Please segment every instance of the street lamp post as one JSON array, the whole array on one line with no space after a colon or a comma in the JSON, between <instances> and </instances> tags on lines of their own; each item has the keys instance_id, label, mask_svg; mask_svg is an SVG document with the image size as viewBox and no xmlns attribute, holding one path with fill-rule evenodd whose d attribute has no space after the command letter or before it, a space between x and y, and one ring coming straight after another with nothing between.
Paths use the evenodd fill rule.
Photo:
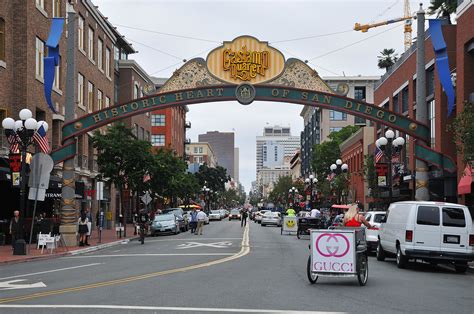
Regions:
<instances>
[{"instance_id":1,"label":"street lamp post","mask_svg":"<svg viewBox=\"0 0 474 314\"><path fill-rule=\"evenodd\" d=\"M308 178L305 179L305 182L309 188L310 192L310 203L309 203L311 210L313 207L313 185L319 181L311 174Z\"/></svg>"},{"instance_id":2,"label":"street lamp post","mask_svg":"<svg viewBox=\"0 0 474 314\"><path fill-rule=\"evenodd\" d=\"M389 198L389 205L392 201L393 190L393 186L392 179L393 181L392 172L392 157L399 153L403 147L405 143L405 139L402 137L398 137L394 140L395 134L392 130L387 130L385 133L385 137L382 137L377 140L375 144L381 150L388 161L388 176Z\"/></svg>"},{"instance_id":3,"label":"street lamp post","mask_svg":"<svg viewBox=\"0 0 474 314\"><path fill-rule=\"evenodd\" d=\"M32 112L28 109L22 109L19 113L20 120L15 120L9 117L5 118L2 122L2 127L4 128L6 137L9 139L10 144L17 143L21 154L20 183L20 204L19 209L21 216L25 218L26 204L26 158L28 147L35 142L33 137L37 128L43 126L44 130L48 131L48 124L44 121L36 121L32 116Z\"/></svg>"},{"instance_id":4,"label":"street lamp post","mask_svg":"<svg viewBox=\"0 0 474 314\"><path fill-rule=\"evenodd\" d=\"M298 194L298 192L297 188L293 187L289 189L289 193L291 196L291 198L293 205L294 208L296 204L295 203L295 196L297 192Z\"/></svg>"},{"instance_id":5,"label":"street lamp post","mask_svg":"<svg viewBox=\"0 0 474 314\"><path fill-rule=\"evenodd\" d=\"M337 159L335 163L330 166L330 171L336 175L336 176L348 172L348 166L345 162L344 164L341 159ZM341 197L341 193L338 188L337 202L340 203L342 202Z\"/></svg>"},{"instance_id":6,"label":"street lamp post","mask_svg":"<svg viewBox=\"0 0 474 314\"><path fill-rule=\"evenodd\" d=\"M202 192L203 192L206 205L206 212L209 213L210 199L210 194L212 191L212 190L205 186L202 188Z\"/></svg>"}]
</instances>

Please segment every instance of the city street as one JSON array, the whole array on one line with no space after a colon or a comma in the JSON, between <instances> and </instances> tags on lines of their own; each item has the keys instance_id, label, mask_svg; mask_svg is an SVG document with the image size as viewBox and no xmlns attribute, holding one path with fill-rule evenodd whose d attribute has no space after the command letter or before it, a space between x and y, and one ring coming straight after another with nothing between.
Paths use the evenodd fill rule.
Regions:
<instances>
[{"instance_id":1,"label":"city street","mask_svg":"<svg viewBox=\"0 0 474 314\"><path fill-rule=\"evenodd\" d=\"M369 279L366 287L360 287L355 278L338 279L321 277L315 285L310 285L306 277L306 266L309 239L297 240L295 236L280 235L280 228L266 227L250 222L249 227L242 229L239 221L224 221L206 224L203 236L196 236L188 232L173 236L147 237L144 246L135 241L87 254L3 266L0 270L0 312L11 313L126 313L139 311L148 312L250 312L254 313L295 311L338 312L395 312L472 313L474 302L472 295L474 272L459 275L450 269L425 265L411 265L408 269L402 270L396 267L394 259L389 259L385 262L377 262L374 256L369 257Z\"/></svg>"}]
</instances>

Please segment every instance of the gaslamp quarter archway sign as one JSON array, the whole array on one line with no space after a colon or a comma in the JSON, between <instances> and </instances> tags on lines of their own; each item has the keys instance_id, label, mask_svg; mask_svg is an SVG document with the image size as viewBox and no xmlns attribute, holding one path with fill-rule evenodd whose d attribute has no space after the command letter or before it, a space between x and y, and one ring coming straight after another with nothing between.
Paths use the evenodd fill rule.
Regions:
<instances>
[{"instance_id":1,"label":"gaslamp quarter archway sign","mask_svg":"<svg viewBox=\"0 0 474 314\"><path fill-rule=\"evenodd\" d=\"M429 139L430 134L428 126L399 114L371 104L339 95L320 78L317 72L298 59L286 59L282 53L268 44L251 36L240 36L211 51L205 60L201 58L191 59L175 72L156 94L148 95L142 98L97 111L68 122L63 127L63 143L80 135L115 121L150 111L169 107L220 101L237 101L246 106L256 100L299 104L340 111L388 126L425 142ZM448 157L422 144L415 144L416 157L449 171L455 171L455 163ZM70 141L52 153L53 160L57 163L73 158L76 153L76 144Z\"/></svg>"}]
</instances>

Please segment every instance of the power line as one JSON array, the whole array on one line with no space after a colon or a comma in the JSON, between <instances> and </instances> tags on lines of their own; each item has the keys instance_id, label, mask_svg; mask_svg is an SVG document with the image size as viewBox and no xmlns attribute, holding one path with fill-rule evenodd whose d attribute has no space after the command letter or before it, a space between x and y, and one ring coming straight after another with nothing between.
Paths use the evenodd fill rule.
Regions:
<instances>
[{"instance_id":1,"label":"power line","mask_svg":"<svg viewBox=\"0 0 474 314\"><path fill-rule=\"evenodd\" d=\"M166 67L153 72L148 75L152 75L169 69L170 68L174 67L182 63L188 61L185 59L181 62L179 62ZM216 47L214 47L214 46L210 48L209 48L191 56L188 60L196 57L203 54L204 53L208 52Z\"/></svg>"},{"instance_id":2,"label":"power line","mask_svg":"<svg viewBox=\"0 0 474 314\"><path fill-rule=\"evenodd\" d=\"M161 50L143 43L139 42L135 40L133 40L128 37L127 38L128 40L135 43L143 46L158 52L163 54L174 58L180 60L182 60L182 58L167 52Z\"/></svg>"},{"instance_id":3,"label":"power line","mask_svg":"<svg viewBox=\"0 0 474 314\"><path fill-rule=\"evenodd\" d=\"M309 36L302 37L290 39L280 40L276 41L272 41L270 42L271 44L278 43L288 42L316 38L325 37L340 34L348 33L353 31L352 29L350 30L348 30L330 33L325 34L321 34Z\"/></svg>"},{"instance_id":4,"label":"power line","mask_svg":"<svg viewBox=\"0 0 474 314\"><path fill-rule=\"evenodd\" d=\"M311 63L307 62L306 63L310 64L314 67L316 67L333 74L339 76L340 74L330 70L318 65L318 66L315 65ZM284 54L290 55L298 59L302 60L303 59L298 57L298 56L291 52L285 49L278 49L282 51L286 53Z\"/></svg>"},{"instance_id":5,"label":"power line","mask_svg":"<svg viewBox=\"0 0 474 314\"><path fill-rule=\"evenodd\" d=\"M374 21L380 17L381 17L390 10L397 4L399 4L397 3L401 1L400 0L396 0L392 3L384 10L379 14L372 19L369 23L369 24L374 22Z\"/></svg>"},{"instance_id":6,"label":"power line","mask_svg":"<svg viewBox=\"0 0 474 314\"><path fill-rule=\"evenodd\" d=\"M397 26L390 28L381 32L357 41L344 46L333 50L318 56L308 59L308 61L311 61L320 58L324 57L331 54L335 52L337 52L365 41L385 33L399 27L404 26L402 25L397 25Z\"/></svg>"},{"instance_id":7,"label":"power line","mask_svg":"<svg viewBox=\"0 0 474 314\"><path fill-rule=\"evenodd\" d=\"M116 25L125 28L136 30L163 35L180 38L187 39L202 41L216 43L220 43L218 44L222 43L217 41L201 38L200 38L189 36L174 34L162 32L146 29L128 26L120 24L114 24Z\"/></svg>"}]
</instances>

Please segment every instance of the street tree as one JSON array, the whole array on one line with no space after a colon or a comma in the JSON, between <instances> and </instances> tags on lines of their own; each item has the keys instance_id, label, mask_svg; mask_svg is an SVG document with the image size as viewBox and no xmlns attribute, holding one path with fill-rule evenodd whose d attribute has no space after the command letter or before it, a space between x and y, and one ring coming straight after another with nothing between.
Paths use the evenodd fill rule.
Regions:
<instances>
[{"instance_id":1,"label":"street tree","mask_svg":"<svg viewBox=\"0 0 474 314\"><path fill-rule=\"evenodd\" d=\"M464 105L463 111L457 115L455 119L449 127L449 128L453 133L458 152L463 156L463 162L474 162L474 103L470 103L466 102Z\"/></svg>"},{"instance_id":2,"label":"street tree","mask_svg":"<svg viewBox=\"0 0 474 314\"><path fill-rule=\"evenodd\" d=\"M205 186L209 188L214 191L221 192L225 191L225 183L231 180L230 176L227 176L226 169L220 166L215 167L210 167L206 164L200 165L199 171L195 174L201 187Z\"/></svg>"},{"instance_id":3,"label":"street tree","mask_svg":"<svg viewBox=\"0 0 474 314\"><path fill-rule=\"evenodd\" d=\"M432 0L430 5L428 9L428 14L431 15L435 15L439 18L446 18L451 24L450 19L450 15L454 13L456 13L457 5L458 0Z\"/></svg>"},{"instance_id":4,"label":"street tree","mask_svg":"<svg viewBox=\"0 0 474 314\"><path fill-rule=\"evenodd\" d=\"M394 65L398 59L398 57L393 48L389 48L391 49L383 49L378 57L378 67L381 69L386 69L387 72Z\"/></svg>"}]
</instances>

